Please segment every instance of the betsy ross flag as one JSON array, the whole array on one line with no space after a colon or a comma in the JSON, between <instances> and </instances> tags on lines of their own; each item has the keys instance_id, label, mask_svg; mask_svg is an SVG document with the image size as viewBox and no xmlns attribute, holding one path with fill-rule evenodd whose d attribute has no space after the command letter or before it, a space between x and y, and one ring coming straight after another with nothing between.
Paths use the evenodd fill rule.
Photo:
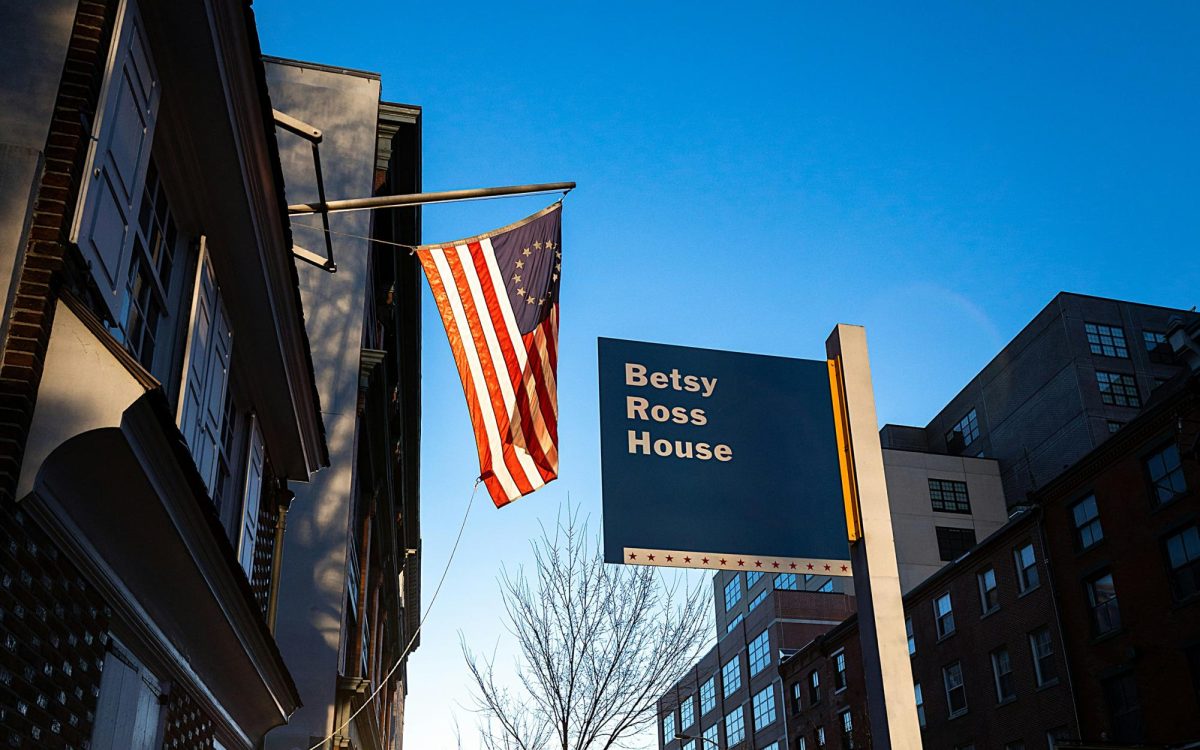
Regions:
<instances>
[{"instance_id":1,"label":"betsy ross flag","mask_svg":"<svg viewBox=\"0 0 1200 750\"><path fill-rule=\"evenodd\" d=\"M417 250L444 324L462 382L478 450L481 476L497 508L536 490L558 476L556 371L561 265L561 203L557 203L536 214L508 227L473 238L436 246L424 245Z\"/></svg>"}]
</instances>

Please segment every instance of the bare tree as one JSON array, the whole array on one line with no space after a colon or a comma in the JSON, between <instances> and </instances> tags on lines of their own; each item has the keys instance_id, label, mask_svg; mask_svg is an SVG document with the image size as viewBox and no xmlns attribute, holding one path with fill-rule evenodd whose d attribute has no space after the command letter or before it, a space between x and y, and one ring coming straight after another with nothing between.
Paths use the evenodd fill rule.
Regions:
<instances>
[{"instance_id":1,"label":"bare tree","mask_svg":"<svg viewBox=\"0 0 1200 750\"><path fill-rule=\"evenodd\" d=\"M656 700L668 691L699 658L711 634L709 587L702 581L692 589L680 584L678 575L668 584L655 567L605 565L598 541L589 541L586 523L579 523L577 511L568 510L557 520L552 535L543 527L542 536L533 542L534 568L531 581L520 568L515 576L503 571L500 580L509 631L516 641L519 687L507 685L495 674L494 659L478 658L463 642L463 653L475 682L481 741L487 750L603 750L629 746L636 734L656 720Z\"/></svg>"}]
</instances>

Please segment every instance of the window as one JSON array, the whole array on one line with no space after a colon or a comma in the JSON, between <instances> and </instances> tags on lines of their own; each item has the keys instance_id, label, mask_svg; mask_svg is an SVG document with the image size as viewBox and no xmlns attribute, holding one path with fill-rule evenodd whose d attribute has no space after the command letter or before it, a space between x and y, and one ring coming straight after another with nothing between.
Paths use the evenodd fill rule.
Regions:
<instances>
[{"instance_id":1,"label":"window","mask_svg":"<svg viewBox=\"0 0 1200 750\"><path fill-rule=\"evenodd\" d=\"M754 639L749 645L748 650L750 675L755 676L771 663L771 657L769 643L769 631L765 630Z\"/></svg>"},{"instance_id":2,"label":"window","mask_svg":"<svg viewBox=\"0 0 1200 750\"><path fill-rule=\"evenodd\" d=\"M1162 332L1143 330L1143 340L1146 349L1152 362L1170 362L1172 359L1172 350L1169 344L1165 333Z\"/></svg>"},{"instance_id":3,"label":"window","mask_svg":"<svg viewBox=\"0 0 1200 750\"><path fill-rule=\"evenodd\" d=\"M1112 420L1108 420L1107 423L1108 434L1114 434L1119 431L1123 424L1122 422Z\"/></svg>"},{"instance_id":4,"label":"window","mask_svg":"<svg viewBox=\"0 0 1200 750\"><path fill-rule=\"evenodd\" d=\"M1093 635L1099 636L1121 628L1121 619L1113 579L1110 572L1105 572L1094 577L1087 581L1085 585L1090 606Z\"/></svg>"},{"instance_id":5,"label":"window","mask_svg":"<svg viewBox=\"0 0 1200 750\"><path fill-rule=\"evenodd\" d=\"M991 613L999 608L999 601L998 588L994 568L990 567L978 573L977 576L981 602L981 609L984 614Z\"/></svg>"},{"instance_id":6,"label":"window","mask_svg":"<svg viewBox=\"0 0 1200 750\"><path fill-rule=\"evenodd\" d=\"M694 700L690 695L681 703L680 710L680 728L685 729L689 727L694 723L695 717L694 707L695 708Z\"/></svg>"},{"instance_id":7,"label":"window","mask_svg":"<svg viewBox=\"0 0 1200 750\"><path fill-rule=\"evenodd\" d=\"M1076 547L1081 550L1088 549L1103 538L1103 532L1098 515L1098 509L1094 495L1085 498L1071 507L1071 512L1076 531L1075 536Z\"/></svg>"},{"instance_id":8,"label":"window","mask_svg":"<svg viewBox=\"0 0 1200 750\"><path fill-rule=\"evenodd\" d=\"M715 676L710 678L700 686L700 714L704 715L711 711L716 705L715 689Z\"/></svg>"},{"instance_id":9,"label":"window","mask_svg":"<svg viewBox=\"0 0 1200 750\"><path fill-rule=\"evenodd\" d=\"M943 675L949 713L949 719L964 714L967 710L966 694L962 670L960 662L955 662L943 668Z\"/></svg>"},{"instance_id":10,"label":"window","mask_svg":"<svg viewBox=\"0 0 1200 750\"><path fill-rule=\"evenodd\" d=\"M732 631L734 629L742 622L744 618L743 614L739 613L727 624L727 633Z\"/></svg>"},{"instance_id":11,"label":"window","mask_svg":"<svg viewBox=\"0 0 1200 750\"><path fill-rule=\"evenodd\" d=\"M845 690L847 686L846 662L846 658L844 650L839 650L833 657L835 671L834 690L835 693Z\"/></svg>"},{"instance_id":12,"label":"window","mask_svg":"<svg viewBox=\"0 0 1200 750\"><path fill-rule=\"evenodd\" d=\"M817 747L822 749L826 747L826 739L824 727L817 727L815 731L815 735Z\"/></svg>"},{"instance_id":13,"label":"window","mask_svg":"<svg viewBox=\"0 0 1200 750\"><path fill-rule=\"evenodd\" d=\"M766 599L768 592L769 591L765 589L753 598L748 606L748 611L752 611Z\"/></svg>"},{"instance_id":14,"label":"window","mask_svg":"<svg viewBox=\"0 0 1200 750\"><path fill-rule=\"evenodd\" d=\"M799 590L796 574L791 573L777 574L774 580L774 588L781 590Z\"/></svg>"},{"instance_id":15,"label":"window","mask_svg":"<svg viewBox=\"0 0 1200 750\"><path fill-rule=\"evenodd\" d=\"M728 697L741 686L740 657L736 655L725 664L722 671L723 685L723 696Z\"/></svg>"},{"instance_id":16,"label":"window","mask_svg":"<svg viewBox=\"0 0 1200 750\"><path fill-rule=\"evenodd\" d=\"M935 619L939 638L945 637L954 632L955 626L951 596L948 592L936 598L933 604L935 613Z\"/></svg>"},{"instance_id":17,"label":"window","mask_svg":"<svg viewBox=\"0 0 1200 750\"><path fill-rule=\"evenodd\" d=\"M764 574L758 571L746 572L746 588L748 592Z\"/></svg>"},{"instance_id":18,"label":"window","mask_svg":"<svg viewBox=\"0 0 1200 750\"><path fill-rule=\"evenodd\" d=\"M834 592L834 584L832 578L828 578L816 590L819 593L830 593Z\"/></svg>"},{"instance_id":19,"label":"window","mask_svg":"<svg viewBox=\"0 0 1200 750\"><path fill-rule=\"evenodd\" d=\"M955 513L971 513L966 482L935 479L930 478L928 482L932 508L935 511Z\"/></svg>"},{"instance_id":20,"label":"window","mask_svg":"<svg viewBox=\"0 0 1200 750\"><path fill-rule=\"evenodd\" d=\"M257 418L252 416L247 462L239 551L239 560L248 580L253 578L254 553L258 535L259 519L259 509L262 491L265 456L264 444Z\"/></svg>"},{"instance_id":21,"label":"window","mask_svg":"<svg viewBox=\"0 0 1200 750\"><path fill-rule=\"evenodd\" d=\"M801 735L800 737L796 738L795 750L807 750L807 739Z\"/></svg>"},{"instance_id":22,"label":"window","mask_svg":"<svg viewBox=\"0 0 1200 750\"><path fill-rule=\"evenodd\" d=\"M1104 356L1125 358L1129 357L1124 334L1122 327L1090 323L1085 323L1085 331L1091 353Z\"/></svg>"},{"instance_id":23,"label":"window","mask_svg":"<svg viewBox=\"0 0 1200 750\"><path fill-rule=\"evenodd\" d=\"M945 436L948 450L952 452L956 452L972 444L979 436L979 427L976 409L972 408L968 414L964 416L954 428L947 432Z\"/></svg>"},{"instance_id":24,"label":"window","mask_svg":"<svg viewBox=\"0 0 1200 750\"><path fill-rule=\"evenodd\" d=\"M1112 740L1119 743L1140 743L1144 738L1144 727L1134 674L1130 671L1116 677L1106 680L1102 684L1108 715L1111 719L1112 733Z\"/></svg>"},{"instance_id":25,"label":"window","mask_svg":"<svg viewBox=\"0 0 1200 750\"><path fill-rule=\"evenodd\" d=\"M914 692L918 719L920 728L925 728L926 724L925 704L924 702L922 688L919 682L914 684Z\"/></svg>"},{"instance_id":26,"label":"window","mask_svg":"<svg viewBox=\"0 0 1200 750\"><path fill-rule=\"evenodd\" d=\"M743 714L742 706L739 706L725 716L725 725L726 747L731 747L743 741L745 737L744 715Z\"/></svg>"},{"instance_id":27,"label":"window","mask_svg":"<svg viewBox=\"0 0 1200 750\"><path fill-rule=\"evenodd\" d=\"M742 592L741 589L741 575L735 575L726 585L724 589L725 610L728 611L740 601Z\"/></svg>"},{"instance_id":28,"label":"window","mask_svg":"<svg viewBox=\"0 0 1200 750\"><path fill-rule=\"evenodd\" d=\"M974 529L935 527L940 559L946 562L956 560L972 548L977 543Z\"/></svg>"},{"instance_id":29,"label":"window","mask_svg":"<svg viewBox=\"0 0 1200 750\"><path fill-rule=\"evenodd\" d=\"M1072 737L1069 728L1065 726L1061 726L1050 730L1046 733L1047 743L1049 750L1054 750L1063 743L1071 741Z\"/></svg>"},{"instance_id":30,"label":"window","mask_svg":"<svg viewBox=\"0 0 1200 750\"><path fill-rule=\"evenodd\" d=\"M1140 407L1140 398L1133 375L1097 371L1096 374L1102 402L1109 405Z\"/></svg>"},{"instance_id":31,"label":"window","mask_svg":"<svg viewBox=\"0 0 1200 750\"><path fill-rule=\"evenodd\" d=\"M672 741L675 734L675 716L673 711L662 717L662 728L664 745Z\"/></svg>"},{"instance_id":32,"label":"window","mask_svg":"<svg viewBox=\"0 0 1200 750\"><path fill-rule=\"evenodd\" d=\"M192 332L182 388L179 426L210 496L216 491L226 400L232 341L232 334L205 245L202 241L194 293L195 305L192 311Z\"/></svg>"},{"instance_id":33,"label":"window","mask_svg":"<svg viewBox=\"0 0 1200 750\"><path fill-rule=\"evenodd\" d=\"M814 669L809 674L808 680L809 684L809 696L810 704L815 704L819 703L821 699L821 695L819 671Z\"/></svg>"},{"instance_id":34,"label":"window","mask_svg":"<svg viewBox=\"0 0 1200 750\"><path fill-rule=\"evenodd\" d=\"M1016 698L1010 655L1006 647L1001 647L991 652L991 660L997 699L997 703L1003 703Z\"/></svg>"},{"instance_id":35,"label":"window","mask_svg":"<svg viewBox=\"0 0 1200 750\"><path fill-rule=\"evenodd\" d=\"M1029 637L1038 687L1053 683L1057 680L1057 674L1051 634L1048 628L1044 627L1031 633Z\"/></svg>"},{"instance_id":36,"label":"window","mask_svg":"<svg viewBox=\"0 0 1200 750\"><path fill-rule=\"evenodd\" d=\"M1032 544L1027 544L1014 550L1014 558L1017 570L1019 588L1022 593L1036 588L1040 583L1035 554Z\"/></svg>"},{"instance_id":37,"label":"window","mask_svg":"<svg viewBox=\"0 0 1200 750\"><path fill-rule=\"evenodd\" d=\"M141 272L132 271L133 245L138 232L128 230L139 226L138 209L149 165L157 112L162 88L135 2L129 2L119 23L119 38L114 39L112 65L105 71L107 96L98 105L85 163L81 173L85 176L80 192L70 239L77 244L99 289L98 297L110 320L121 321L121 308L129 280L141 276Z\"/></svg>"},{"instance_id":38,"label":"window","mask_svg":"<svg viewBox=\"0 0 1200 750\"><path fill-rule=\"evenodd\" d=\"M906 616L905 623L908 646L908 651L911 656L916 654L916 646L912 618Z\"/></svg>"},{"instance_id":39,"label":"window","mask_svg":"<svg viewBox=\"0 0 1200 750\"><path fill-rule=\"evenodd\" d=\"M850 750L854 747L852 734L853 724L851 712L847 709L840 713L841 737L843 750Z\"/></svg>"},{"instance_id":40,"label":"window","mask_svg":"<svg viewBox=\"0 0 1200 750\"><path fill-rule=\"evenodd\" d=\"M1162 504L1169 502L1183 493L1187 489L1181 464L1178 447L1175 442L1171 442L1147 458L1145 463L1157 503Z\"/></svg>"},{"instance_id":41,"label":"window","mask_svg":"<svg viewBox=\"0 0 1200 750\"><path fill-rule=\"evenodd\" d=\"M1170 570L1169 575L1173 594L1177 600L1184 600L1200 593L1200 531L1195 524L1167 538L1165 542Z\"/></svg>"},{"instance_id":42,"label":"window","mask_svg":"<svg viewBox=\"0 0 1200 750\"><path fill-rule=\"evenodd\" d=\"M702 738L707 741L700 744L700 749L703 750L706 748L718 748L719 734L719 721L703 731Z\"/></svg>"},{"instance_id":43,"label":"window","mask_svg":"<svg viewBox=\"0 0 1200 750\"><path fill-rule=\"evenodd\" d=\"M682 746L682 750L696 750L697 741L693 739L683 742Z\"/></svg>"},{"instance_id":44,"label":"window","mask_svg":"<svg viewBox=\"0 0 1200 750\"><path fill-rule=\"evenodd\" d=\"M800 712L802 709L802 686L800 682L796 682L791 684L791 692L793 707L794 712Z\"/></svg>"},{"instance_id":45,"label":"window","mask_svg":"<svg viewBox=\"0 0 1200 750\"><path fill-rule=\"evenodd\" d=\"M755 731L759 731L776 720L776 708L774 698L774 686L770 685L754 696L752 708Z\"/></svg>"},{"instance_id":46,"label":"window","mask_svg":"<svg viewBox=\"0 0 1200 750\"><path fill-rule=\"evenodd\" d=\"M765 746L760 749L762 750L780 750L780 742L776 741Z\"/></svg>"},{"instance_id":47,"label":"window","mask_svg":"<svg viewBox=\"0 0 1200 750\"><path fill-rule=\"evenodd\" d=\"M94 720L94 731L90 747L94 750L151 750L160 725L165 701L157 678L114 640L109 643L104 659ZM11 719L6 715L5 727L10 726ZM49 742L40 746L51 746L58 743Z\"/></svg>"}]
</instances>

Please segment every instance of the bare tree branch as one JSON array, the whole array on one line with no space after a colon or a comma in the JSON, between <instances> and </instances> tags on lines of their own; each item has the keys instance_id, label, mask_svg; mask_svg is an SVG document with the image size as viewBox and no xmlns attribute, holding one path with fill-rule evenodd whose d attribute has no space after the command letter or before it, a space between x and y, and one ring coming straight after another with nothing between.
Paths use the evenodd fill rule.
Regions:
<instances>
[{"instance_id":1,"label":"bare tree branch","mask_svg":"<svg viewBox=\"0 0 1200 750\"><path fill-rule=\"evenodd\" d=\"M499 683L492 660L479 657L463 641L462 650L473 679L481 742L486 750L606 750L629 747L638 733L656 720L656 700L674 685L706 649L711 631L709 587L702 581L693 588L683 588L678 577L669 585L654 567L605 565L598 538L589 542L586 522L580 522L577 509L566 508L551 531L543 527L541 537L533 542L533 575L519 568L514 575L505 569L499 578L508 631L516 642L519 689Z\"/></svg>"}]
</instances>

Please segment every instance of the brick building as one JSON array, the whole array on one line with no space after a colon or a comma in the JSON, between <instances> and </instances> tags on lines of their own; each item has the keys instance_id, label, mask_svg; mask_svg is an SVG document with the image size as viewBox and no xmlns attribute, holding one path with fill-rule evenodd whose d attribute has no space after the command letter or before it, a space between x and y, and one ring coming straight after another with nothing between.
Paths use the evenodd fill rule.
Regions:
<instances>
[{"instance_id":1,"label":"brick building","mask_svg":"<svg viewBox=\"0 0 1200 750\"><path fill-rule=\"evenodd\" d=\"M0 84L0 583L0 743L12 748L253 748L310 700L297 676L308 654L282 653L276 630L301 604L288 582L316 576L359 614L342 623L337 665L322 676L340 711L379 686L381 697L338 746L397 746L404 672L381 679L419 616L417 476L419 422L416 272L393 252L362 246L337 276L309 266L299 275L289 215L279 135L253 14L241 0L49 0L7 9L0 31L0 58L8 74ZM361 191L409 191L419 183L419 110L379 103L377 91L360 147L325 160L329 176L362 175ZM296 537L314 533L313 475L354 478L341 500L340 560L331 567L316 566ZM419 236L419 214L396 210L367 230L403 243ZM326 368L330 331L345 333L353 367ZM357 308L349 313L323 304L338 283L352 288ZM331 715L301 739L331 728Z\"/></svg>"}]
</instances>

